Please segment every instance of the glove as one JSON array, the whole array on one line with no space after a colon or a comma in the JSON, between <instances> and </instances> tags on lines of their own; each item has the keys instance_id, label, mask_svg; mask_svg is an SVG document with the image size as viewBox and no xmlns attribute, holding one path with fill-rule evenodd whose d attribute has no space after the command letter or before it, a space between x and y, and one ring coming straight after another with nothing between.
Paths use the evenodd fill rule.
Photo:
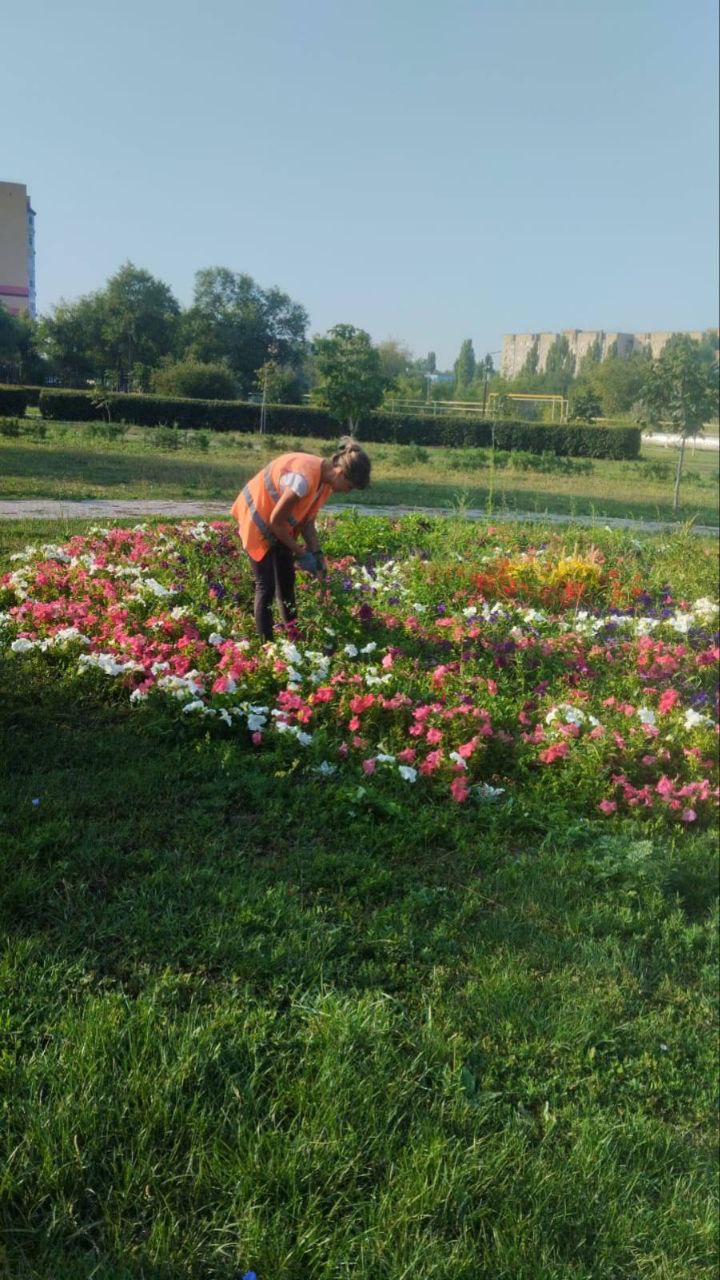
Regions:
<instances>
[{"instance_id":1,"label":"glove","mask_svg":"<svg viewBox=\"0 0 720 1280\"><path fill-rule=\"evenodd\" d=\"M306 573L315 574L319 573L319 566L315 555L311 551L306 551L296 557L296 563L298 567Z\"/></svg>"}]
</instances>

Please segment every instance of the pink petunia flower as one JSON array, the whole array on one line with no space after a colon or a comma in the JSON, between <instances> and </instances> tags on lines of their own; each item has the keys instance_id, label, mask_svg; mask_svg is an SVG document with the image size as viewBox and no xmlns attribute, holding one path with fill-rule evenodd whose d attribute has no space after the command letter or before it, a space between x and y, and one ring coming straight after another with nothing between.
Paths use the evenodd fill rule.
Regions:
<instances>
[{"instance_id":1,"label":"pink petunia flower","mask_svg":"<svg viewBox=\"0 0 720 1280\"><path fill-rule=\"evenodd\" d=\"M617 812L617 802L608 799L604 799L598 804L597 808L602 812L607 815Z\"/></svg>"}]
</instances>

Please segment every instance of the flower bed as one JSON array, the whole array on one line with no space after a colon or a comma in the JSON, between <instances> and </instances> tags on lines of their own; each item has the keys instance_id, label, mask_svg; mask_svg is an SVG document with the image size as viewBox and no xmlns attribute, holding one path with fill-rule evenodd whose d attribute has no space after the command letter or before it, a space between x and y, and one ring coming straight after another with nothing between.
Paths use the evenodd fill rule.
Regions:
<instances>
[{"instance_id":1,"label":"flower bed","mask_svg":"<svg viewBox=\"0 0 720 1280\"><path fill-rule=\"evenodd\" d=\"M508 531L477 530L461 551L408 551L423 529L417 521L361 536L351 520L327 521L328 581L301 580L299 627L279 630L273 645L261 645L253 633L251 578L233 528L225 522L98 529L60 545L28 548L0 580L0 651L54 679L89 682L136 705L139 715L151 708L230 736L241 751L278 753L288 767L304 769L360 804L372 787L412 793L412 802L518 806L562 796L566 810L580 814L653 816L688 828L709 821L718 798L716 765L718 606L709 598L679 599L669 584L646 592L640 556L612 559L595 545L570 548L558 540L526 547Z\"/></svg>"}]
</instances>

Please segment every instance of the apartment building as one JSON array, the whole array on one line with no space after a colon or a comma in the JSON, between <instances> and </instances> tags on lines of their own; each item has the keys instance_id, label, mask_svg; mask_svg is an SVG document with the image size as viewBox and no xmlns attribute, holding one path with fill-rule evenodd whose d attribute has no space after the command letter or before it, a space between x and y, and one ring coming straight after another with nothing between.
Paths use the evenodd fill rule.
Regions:
<instances>
[{"instance_id":1,"label":"apartment building","mask_svg":"<svg viewBox=\"0 0 720 1280\"><path fill-rule=\"evenodd\" d=\"M35 234L34 225L35 215L25 184L0 182L0 303L12 314L28 313L34 319L36 314L35 261Z\"/></svg>"}]
</instances>

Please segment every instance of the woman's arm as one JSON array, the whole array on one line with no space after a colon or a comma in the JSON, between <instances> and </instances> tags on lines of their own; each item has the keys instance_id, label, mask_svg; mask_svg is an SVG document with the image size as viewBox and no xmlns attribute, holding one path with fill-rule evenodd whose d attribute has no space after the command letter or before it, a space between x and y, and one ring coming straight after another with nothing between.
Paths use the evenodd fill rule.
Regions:
<instances>
[{"instance_id":1,"label":"woman's arm","mask_svg":"<svg viewBox=\"0 0 720 1280\"><path fill-rule=\"evenodd\" d=\"M311 552L316 553L320 552L320 545L314 521L314 519L310 519L304 523L300 530L305 543Z\"/></svg>"},{"instance_id":2,"label":"woman's arm","mask_svg":"<svg viewBox=\"0 0 720 1280\"><path fill-rule=\"evenodd\" d=\"M301 545L293 535L288 519L299 499L291 488L286 488L272 511L269 522L271 530L278 540L291 551L293 555L300 555L303 549Z\"/></svg>"}]
</instances>

